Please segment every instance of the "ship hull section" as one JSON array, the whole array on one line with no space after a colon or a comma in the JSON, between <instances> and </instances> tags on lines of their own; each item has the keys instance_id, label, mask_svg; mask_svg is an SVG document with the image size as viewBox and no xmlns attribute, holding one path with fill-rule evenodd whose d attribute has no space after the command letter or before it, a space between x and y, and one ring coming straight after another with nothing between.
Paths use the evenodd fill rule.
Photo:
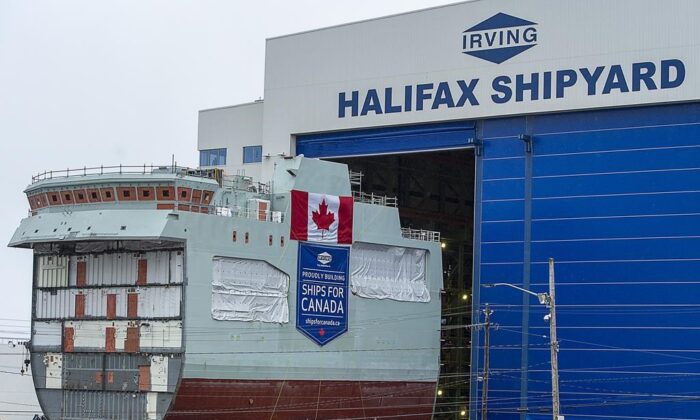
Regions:
<instances>
[{"instance_id":1,"label":"ship hull section","mask_svg":"<svg viewBox=\"0 0 700 420\"><path fill-rule=\"evenodd\" d=\"M291 380L260 380L204 379L187 378L181 381L174 403L165 419L172 420L193 420L205 417L209 419L224 419L255 420L263 418L280 420L313 419L335 419L398 418L414 420L431 420L436 392L436 382L351 381Z\"/></svg>"}]
</instances>

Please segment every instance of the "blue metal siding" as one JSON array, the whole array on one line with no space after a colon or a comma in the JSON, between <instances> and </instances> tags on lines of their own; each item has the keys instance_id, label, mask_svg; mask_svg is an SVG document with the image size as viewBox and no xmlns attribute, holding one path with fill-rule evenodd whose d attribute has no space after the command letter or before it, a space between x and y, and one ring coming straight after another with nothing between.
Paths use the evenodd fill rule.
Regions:
<instances>
[{"instance_id":1,"label":"blue metal siding","mask_svg":"<svg viewBox=\"0 0 700 420\"><path fill-rule=\"evenodd\" d=\"M296 141L296 154L308 157L335 157L414 152L420 151L468 147L470 139L474 137L474 122L451 122L445 123L358 130L297 136Z\"/></svg>"},{"instance_id":2,"label":"blue metal siding","mask_svg":"<svg viewBox=\"0 0 700 420\"><path fill-rule=\"evenodd\" d=\"M547 291L547 258L555 257L556 263L562 413L569 418L583 419L700 418L700 181L700 103L670 105L483 120L477 126L483 146L476 163L474 317L476 323L486 302L495 312L492 319L500 327L492 331L489 419L544 419L551 408L550 361L546 310L531 297L509 288L481 288L482 283L508 282L539 291ZM467 146L476 129L471 121L301 136L297 137L297 153L315 157L327 157L409 152ZM483 364L483 331L473 332L470 418L479 418ZM533 138L533 153L526 153L521 133Z\"/></svg>"},{"instance_id":3,"label":"blue metal siding","mask_svg":"<svg viewBox=\"0 0 700 420\"><path fill-rule=\"evenodd\" d=\"M480 278L483 283L508 282L526 284L529 278L525 263L525 233L529 222L525 217L527 210L526 201L526 176L528 164L524 152L524 143L516 137L525 129L524 120L510 119L506 121L486 121L483 125L484 145L481 159L484 178L481 184L482 195L480 200L482 220L474 223L480 223L480 238L475 238L475 246L480 248ZM522 310L506 313L497 308L498 322L517 332L503 341L503 334L492 334L498 341L492 341L491 362L491 372L499 371L498 375L492 374L490 381L489 405L493 410L507 402L509 406L519 406L521 382L520 365L528 363L529 354L518 351L524 345L528 345L528 337L524 337L518 332L522 329L524 315ZM476 368L477 378L481 370L476 366L483 366L483 337L476 333L471 342L480 344L472 350L472 369ZM513 293L499 303L510 305L515 308L522 308L523 296L518 293ZM490 302L490 289L480 290L482 302ZM472 408L478 409L481 393L473 392L479 399L472 398ZM479 319L480 306L474 305L474 320ZM479 382L472 381L472 391L477 391ZM525 388L523 396L528 395Z\"/></svg>"},{"instance_id":4,"label":"blue metal siding","mask_svg":"<svg viewBox=\"0 0 700 420\"><path fill-rule=\"evenodd\" d=\"M697 399L700 394L700 104L674 105L538 116L484 122L483 193L480 202L479 273L474 286L498 281L522 284L525 249L529 249L531 290L547 290L547 258L554 257L556 263L562 414L575 419L623 418L700 418ZM542 319L547 311L532 298L523 306L521 293L508 288L481 289L476 295L475 310L488 301L494 310L493 321L501 326L492 332L490 397L490 419L515 419L525 415L516 409L527 406L530 413L552 409L547 323ZM489 138L489 125L495 125L495 132L507 132L507 124L533 136L532 177L522 172L527 158L523 146L499 133ZM476 378L482 372L483 336L480 332L473 366L472 387L481 388ZM524 201L523 189L532 186L531 204ZM479 402L472 401L473 417L478 413ZM527 204L531 205L531 221L527 214ZM524 390L527 401L518 400ZM529 414L527 418L547 418Z\"/></svg>"}]
</instances>

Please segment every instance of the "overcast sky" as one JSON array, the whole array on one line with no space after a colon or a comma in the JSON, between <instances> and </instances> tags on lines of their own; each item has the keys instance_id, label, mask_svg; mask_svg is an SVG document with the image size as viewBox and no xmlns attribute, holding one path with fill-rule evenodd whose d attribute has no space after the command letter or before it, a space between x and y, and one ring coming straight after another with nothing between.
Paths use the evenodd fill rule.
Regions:
<instances>
[{"instance_id":1,"label":"overcast sky","mask_svg":"<svg viewBox=\"0 0 700 420\"><path fill-rule=\"evenodd\" d=\"M0 207L0 265L0 337L15 329L10 319L29 320L31 300L31 251L5 248L21 218L26 216L28 207L23 191L33 174L44 170L118 164L169 163L173 153L180 165L196 165L197 110L251 101L263 96L265 38L455 2L435 0L359 0L345 1L299 0L217 1L211 0L169 1L67 1L0 0L0 159L3 172L1 180L3 203Z\"/></svg>"},{"instance_id":2,"label":"overcast sky","mask_svg":"<svg viewBox=\"0 0 700 420\"><path fill-rule=\"evenodd\" d=\"M251 101L263 96L265 38L449 3L454 1L424 0L387 0L317 1L305 0L211 1L207 0L177 1L67 1L0 0L0 160L3 172L0 179L3 201L0 212L0 336L28 336L31 310L31 251L5 248L21 218L26 217L28 206L23 190L31 180L31 175L44 170L118 164L169 163L173 153L180 165L197 165L197 110ZM0 381L0 418L24 418L28 416L8 416L5 410L33 410L36 403L30 378L3 373ZM0 359L5 370L17 372L22 358L20 353Z\"/></svg>"}]
</instances>

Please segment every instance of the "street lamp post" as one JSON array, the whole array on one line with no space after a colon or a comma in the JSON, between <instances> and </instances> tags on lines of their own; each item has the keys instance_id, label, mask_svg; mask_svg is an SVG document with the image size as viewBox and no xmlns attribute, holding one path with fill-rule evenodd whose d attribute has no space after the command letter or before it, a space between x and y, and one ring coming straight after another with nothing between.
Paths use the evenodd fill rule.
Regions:
<instances>
[{"instance_id":1,"label":"street lamp post","mask_svg":"<svg viewBox=\"0 0 700 420\"><path fill-rule=\"evenodd\" d=\"M549 318L550 328L550 348L551 366L552 388L552 398L553 420L560 420L560 414L559 379L558 357L559 345L557 340L556 323L555 289L554 262L553 258L549 258L549 304L548 304L550 319Z\"/></svg>"},{"instance_id":2,"label":"street lamp post","mask_svg":"<svg viewBox=\"0 0 700 420\"><path fill-rule=\"evenodd\" d=\"M536 293L531 291L509 283L503 283L483 284L482 287L489 287L506 286L537 297L540 304L544 305L549 309L549 313L546 317L550 324L550 347L551 367L552 389L552 416L553 420L563 420L560 416L559 381L558 356L559 346L557 339L556 326L555 288L554 261L552 257L549 260L549 293Z\"/></svg>"}]
</instances>

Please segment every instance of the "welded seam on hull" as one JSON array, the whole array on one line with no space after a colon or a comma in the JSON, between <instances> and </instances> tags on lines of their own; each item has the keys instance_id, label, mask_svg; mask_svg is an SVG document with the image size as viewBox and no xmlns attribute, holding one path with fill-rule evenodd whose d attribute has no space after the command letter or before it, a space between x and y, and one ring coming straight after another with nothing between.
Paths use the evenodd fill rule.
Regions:
<instances>
[{"instance_id":1,"label":"welded seam on hull","mask_svg":"<svg viewBox=\"0 0 700 420\"><path fill-rule=\"evenodd\" d=\"M270 420L272 420L273 419L283 390L286 382L286 380L283 380L280 386L276 401L270 416ZM318 407L317 409L317 414L318 412Z\"/></svg>"}]
</instances>

